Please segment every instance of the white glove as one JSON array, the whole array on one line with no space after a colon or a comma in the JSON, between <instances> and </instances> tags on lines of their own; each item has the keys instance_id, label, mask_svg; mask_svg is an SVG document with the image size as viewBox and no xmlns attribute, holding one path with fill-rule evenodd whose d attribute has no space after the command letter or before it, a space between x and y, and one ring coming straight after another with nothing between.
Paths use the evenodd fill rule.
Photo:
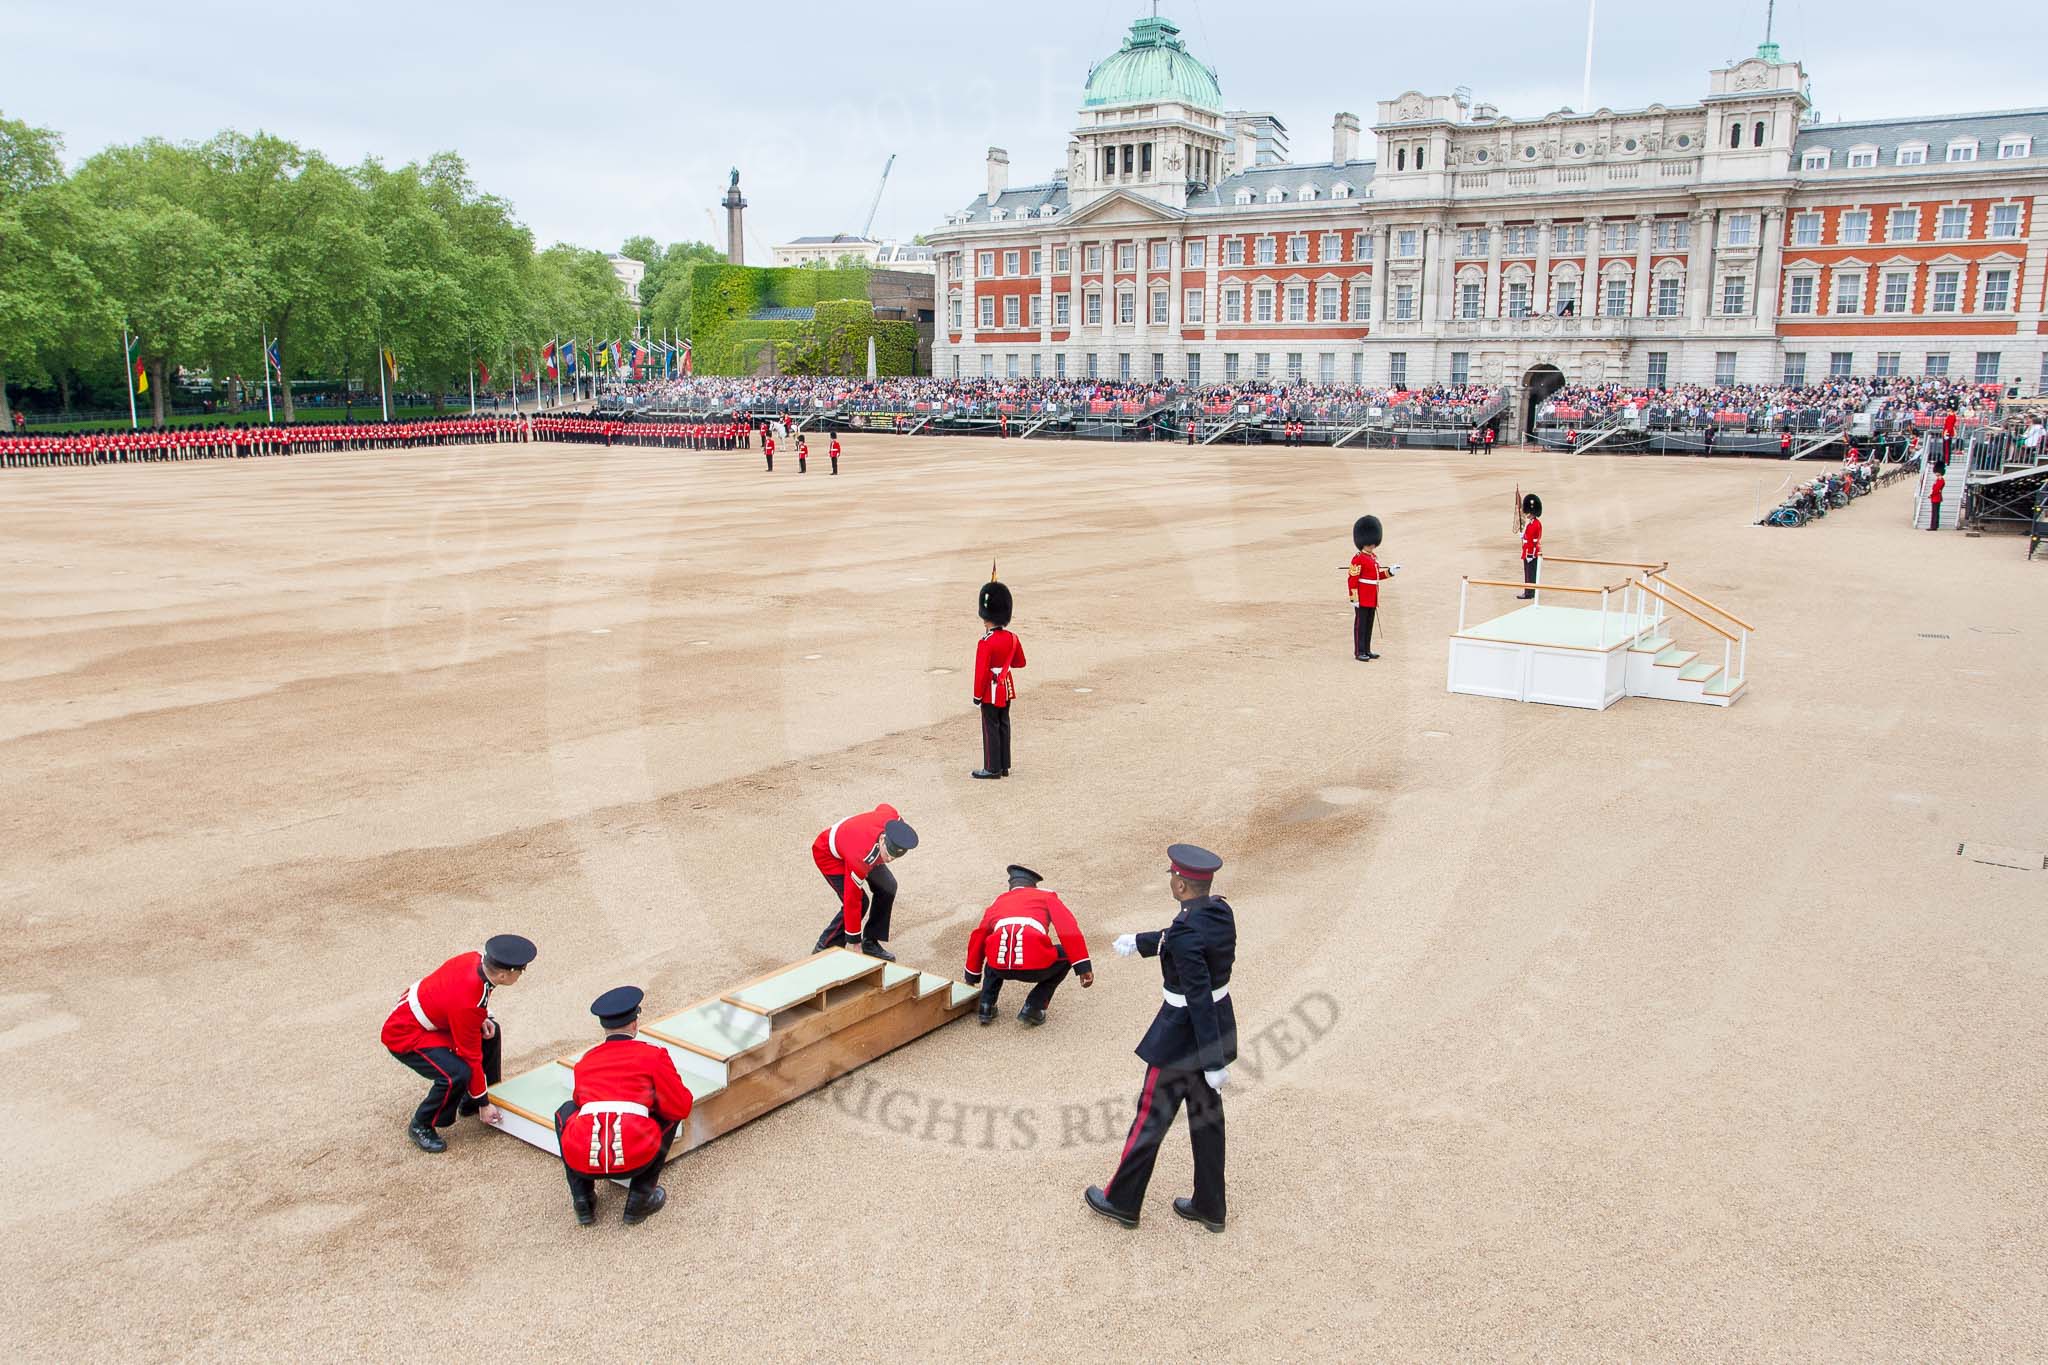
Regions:
<instances>
[{"instance_id":1,"label":"white glove","mask_svg":"<svg viewBox=\"0 0 2048 1365\"><path fill-rule=\"evenodd\" d=\"M1113 941L1113 950L1119 957L1127 957L1133 955L1137 950L1136 938L1135 934L1124 934Z\"/></svg>"},{"instance_id":2,"label":"white glove","mask_svg":"<svg viewBox=\"0 0 2048 1365\"><path fill-rule=\"evenodd\" d=\"M1204 1078L1213 1090L1220 1091L1228 1079L1228 1067L1220 1069L1204 1071Z\"/></svg>"}]
</instances>

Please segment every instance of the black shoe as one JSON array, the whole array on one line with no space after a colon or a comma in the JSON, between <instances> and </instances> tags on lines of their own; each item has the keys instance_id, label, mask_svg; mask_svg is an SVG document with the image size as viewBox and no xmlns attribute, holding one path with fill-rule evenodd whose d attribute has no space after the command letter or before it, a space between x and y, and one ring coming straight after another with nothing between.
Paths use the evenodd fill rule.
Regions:
<instances>
[{"instance_id":1,"label":"black shoe","mask_svg":"<svg viewBox=\"0 0 2048 1365\"><path fill-rule=\"evenodd\" d=\"M1369 654L1355 654L1353 658L1357 661L1368 661L1376 656Z\"/></svg>"},{"instance_id":2,"label":"black shoe","mask_svg":"<svg viewBox=\"0 0 2048 1365\"><path fill-rule=\"evenodd\" d=\"M972 778L986 780L999 778L1001 774L992 770L984 769L976 769L970 774Z\"/></svg>"},{"instance_id":3,"label":"black shoe","mask_svg":"<svg viewBox=\"0 0 2048 1365\"><path fill-rule=\"evenodd\" d=\"M978 1009L978 1021L981 1026L988 1026L995 1022L997 1015L997 1011L993 1003L983 1002Z\"/></svg>"},{"instance_id":4,"label":"black shoe","mask_svg":"<svg viewBox=\"0 0 2048 1365\"><path fill-rule=\"evenodd\" d=\"M1517 595L1517 600L1529 600L1534 598L1535 593L1526 591Z\"/></svg>"},{"instance_id":5,"label":"black shoe","mask_svg":"<svg viewBox=\"0 0 2048 1365\"><path fill-rule=\"evenodd\" d=\"M1377 653L1369 652L1364 657L1367 661L1377 660L1382 656Z\"/></svg>"},{"instance_id":6,"label":"black shoe","mask_svg":"<svg viewBox=\"0 0 2048 1365\"><path fill-rule=\"evenodd\" d=\"M590 1226L594 1224L596 1215L594 1196L582 1197L572 1195L572 1201L577 1223L582 1226Z\"/></svg>"},{"instance_id":7,"label":"black shoe","mask_svg":"<svg viewBox=\"0 0 2048 1365\"><path fill-rule=\"evenodd\" d=\"M1211 1233L1222 1233L1225 1229L1225 1221L1221 1218L1212 1220L1198 1211L1191 1198L1176 1198L1173 1202L1173 1209L1176 1214L1184 1219L1198 1223Z\"/></svg>"},{"instance_id":8,"label":"black shoe","mask_svg":"<svg viewBox=\"0 0 2048 1365\"><path fill-rule=\"evenodd\" d=\"M1043 1024L1046 1020L1046 1012L1042 1008L1026 1005L1019 1011L1018 1019L1027 1025L1035 1027Z\"/></svg>"},{"instance_id":9,"label":"black shoe","mask_svg":"<svg viewBox=\"0 0 2048 1365\"><path fill-rule=\"evenodd\" d=\"M414 1123L409 1125L408 1134L414 1144L424 1152L435 1154L446 1152L447 1145L445 1141L434 1128L430 1126Z\"/></svg>"},{"instance_id":10,"label":"black shoe","mask_svg":"<svg viewBox=\"0 0 2048 1365\"><path fill-rule=\"evenodd\" d=\"M889 951L878 941L867 941L862 944L860 950L866 955L887 962L893 962L897 960L896 955Z\"/></svg>"},{"instance_id":11,"label":"black shoe","mask_svg":"<svg viewBox=\"0 0 2048 1365\"><path fill-rule=\"evenodd\" d=\"M637 1205L630 1195L623 1216L623 1223L629 1226L639 1224L660 1211L666 1205L666 1194L665 1187L657 1186L644 1204Z\"/></svg>"},{"instance_id":12,"label":"black shoe","mask_svg":"<svg viewBox=\"0 0 2048 1365\"><path fill-rule=\"evenodd\" d=\"M1090 1209L1126 1228L1135 1229L1140 1224L1137 1214L1127 1213L1113 1205L1100 1187L1089 1186L1084 1193L1084 1201Z\"/></svg>"}]
</instances>

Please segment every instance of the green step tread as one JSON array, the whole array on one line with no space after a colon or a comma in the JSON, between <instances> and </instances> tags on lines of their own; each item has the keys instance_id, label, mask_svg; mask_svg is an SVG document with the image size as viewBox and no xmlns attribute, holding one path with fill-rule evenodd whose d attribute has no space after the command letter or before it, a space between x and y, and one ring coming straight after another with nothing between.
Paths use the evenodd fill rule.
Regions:
<instances>
[{"instance_id":1,"label":"green step tread","mask_svg":"<svg viewBox=\"0 0 2048 1365\"><path fill-rule=\"evenodd\" d=\"M1716 663L1703 661L1693 663L1682 669L1679 674L1680 680L1704 682L1723 672L1723 665Z\"/></svg>"},{"instance_id":2,"label":"green step tread","mask_svg":"<svg viewBox=\"0 0 2048 1365\"><path fill-rule=\"evenodd\" d=\"M1657 665L1676 668L1681 668L1697 658L1697 652L1673 648L1668 648L1659 652L1654 661Z\"/></svg>"},{"instance_id":3,"label":"green step tread","mask_svg":"<svg viewBox=\"0 0 2048 1365\"><path fill-rule=\"evenodd\" d=\"M1672 640L1667 636L1659 636L1646 640L1641 641L1631 647L1635 651L1656 654L1672 646Z\"/></svg>"}]
</instances>

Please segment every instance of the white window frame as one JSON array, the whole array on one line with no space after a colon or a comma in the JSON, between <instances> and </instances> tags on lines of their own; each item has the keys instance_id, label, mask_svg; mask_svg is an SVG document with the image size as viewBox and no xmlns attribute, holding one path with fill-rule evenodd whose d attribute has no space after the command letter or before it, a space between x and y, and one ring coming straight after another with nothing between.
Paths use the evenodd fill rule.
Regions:
<instances>
[{"instance_id":1,"label":"white window frame","mask_svg":"<svg viewBox=\"0 0 2048 1365\"><path fill-rule=\"evenodd\" d=\"M1231 286L1222 290L1221 319L1224 323L1241 323L1244 318L1243 288L1236 286Z\"/></svg>"},{"instance_id":2,"label":"white window frame","mask_svg":"<svg viewBox=\"0 0 2048 1365\"><path fill-rule=\"evenodd\" d=\"M1234 196L1234 204L1238 206L1246 206L1253 203L1253 193L1247 189L1239 189Z\"/></svg>"},{"instance_id":3,"label":"white window frame","mask_svg":"<svg viewBox=\"0 0 2048 1365\"><path fill-rule=\"evenodd\" d=\"M1135 290L1128 288L1118 290L1117 299L1117 324L1122 327L1135 325L1136 315Z\"/></svg>"},{"instance_id":4,"label":"white window frame","mask_svg":"<svg viewBox=\"0 0 2048 1365\"><path fill-rule=\"evenodd\" d=\"M1831 151L1826 149L1810 150L1802 154L1801 171L1824 171L1830 169Z\"/></svg>"},{"instance_id":5,"label":"white window frame","mask_svg":"<svg viewBox=\"0 0 2048 1365\"><path fill-rule=\"evenodd\" d=\"M2022 206L2016 202L1992 204L1987 237L1993 240L2014 240L2019 237L2022 214ZM2001 230L2000 217L2009 213L2011 222L2009 230Z\"/></svg>"},{"instance_id":6,"label":"white window frame","mask_svg":"<svg viewBox=\"0 0 2048 1365\"><path fill-rule=\"evenodd\" d=\"M1394 285L1394 297L1393 320L1404 321L1413 321L1416 314L1416 286L1411 281L1402 281Z\"/></svg>"},{"instance_id":7,"label":"white window frame","mask_svg":"<svg viewBox=\"0 0 2048 1365\"><path fill-rule=\"evenodd\" d=\"M1997 155L1999 159L2013 159L2029 157L2032 153L2031 143L2032 139L2030 135L2014 135L2000 138Z\"/></svg>"},{"instance_id":8,"label":"white window frame","mask_svg":"<svg viewBox=\"0 0 2048 1365\"><path fill-rule=\"evenodd\" d=\"M1724 245L1733 248L1755 245L1757 220L1755 214L1743 213L1731 213L1725 217Z\"/></svg>"},{"instance_id":9,"label":"white window frame","mask_svg":"<svg viewBox=\"0 0 2048 1365\"><path fill-rule=\"evenodd\" d=\"M1020 325L1021 303L1019 296L1015 294L1008 294L1003 297L1002 315L1003 319L1002 326L1005 330L1014 330Z\"/></svg>"},{"instance_id":10,"label":"white window frame","mask_svg":"<svg viewBox=\"0 0 2048 1365\"><path fill-rule=\"evenodd\" d=\"M1901 144L1895 151L1895 166L1902 167L1926 164L1929 147L1925 141Z\"/></svg>"},{"instance_id":11,"label":"white window frame","mask_svg":"<svg viewBox=\"0 0 2048 1365\"><path fill-rule=\"evenodd\" d=\"M1034 293L1028 296L1027 325L1033 328L1040 328L1044 326L1044 295L1040 293Z\"/></svg>"},{"instance_id":12,"label":"white window frame","mask_svg":"<svg viewBox=\"0 0 2048 1365\"><path fill-rule=\"evenodd\" d=\"M1968 205L1942 205L1937 210L1935 241L1968 241L1971 214ZM1950 232L1951 225L1957 227L1956 231Z\"/></svg>"},{"instance_id":13,"label":"white window frame","mask_svg":"<svg viewBox=\"0 0 2048 1365\"><path fill-rule=\"evenodd\" d=\"M1821 241L1823 215L1815 211L1805 211L1794 215L1792 245L1818 245Z\"/></svg>"},{"instance_id":14,"label":"white window frame","mask_svg":"<svg viewBox=\"0 0 2048 1365\"><path fill-rule=\"evenodd\" d=\"M1945 159L1949 163L1958 163L1973 162L1978 159L1979 141L1973 138L1951 140L1947 145Z\"/></svg>"},{"instance_id":15,"label":"white window frame","mask_svg":"<svg viewBox=\"0 0 2048 1365\"><path fill-rule=\"evenodd\" d=\"M1011 249L1003 251L1003 267L1002 274L1006 277L1017 277L1020 273L1020 251L1015 249Z\"/></svg>"},{"instance_id":16,"label":"white window frame","mask_svg":"<svg viewBox=\"0 0 2048 1365\"><path fill-rule=\"evenodd\" d=\"M1341 286L1333 282L1324 282L1318 286L1316 294L1316 321L1329 322L1341 321L1342 296Z\"/></svg>"},{"instance_id":17,"label":"white window frame","mask_svg":"<svg viewBox=\"0 0 2048 1365\"><path fill-rule=\"evenodd\" d=\"M1245 262L1244 238L1238 237L1231 237L1224 242L1223 265L1228 266L1242 266Z\"/></svg>"},{"instance_id":18,"label":"white window frame","mask_svg":"<svg viewBox=\"0 0 2048 1365\"><path fill-rule=\"evenodd\" d=\"M1117 268L1120 273L1136 271L1136 247L1135 243L1126 242L1117 244Z\"/></svg>"},{"instance_id":19,"label":"white window frame","mask_svg":"<svg viewBox=\"0 0 2048 1365\"><path fill-rule=\"evenodd\" d=\"M1902 207L1893 208L1888 214L1886 226L1886 242L1919 242L1920 213L1917 207ZM1902 221L1909 226L1910 231L1903 236L1895 229Z\"/></svg>"},{"instance_id":20,"label":"white window frame","mask_svg":"<svg viewBox=\"0 0 2048 1365\"><path fill-rule=\"evenodd\" d=\"M1723 277L1719 294L1721 316L1746 316L1750 300L1748 275L1744 274L1731 274ZM1730 308L1731 299L1735 306Z\"/></svg>"},{"instance_id":21,"label":"white window frame","mask_svg":"<svg viewBox=\"0 0 2048 1365\"><path fill-rule=\"evenodd\" d=\"M2012 267L2004 265L1987 265L1979 268L1977 312L2004 313L2012 310L2014 272ZM1991 292L1994 275L1999 277L2001 282L1999 298L1994 303Z\"/></svg>"},{"instance_id":22,"label":"white window frame","mask_svg":"<svg viewBox=\"0 0 2048 1365\"><path fill-rule=\"evenodd\" d=\"M1317 258L1320 263L1342 261L1342 235L1337 232L1324 232L1320 237L1317 248Z\"/></svg>"},{"instance_id":23,"label":"white window frame","mask_svg":"<svg viewBox=\"0 0 2048 1365\"><path fill-rule=\"evenodd\" d=\"M1309 312L1308 289L1305 284L1288 284L1284 298L1285 320L1290 323L1300 323L1308 321Z\"/></svg>"},{"instance_id":24,"label":"white window frame","mask_svg":"<svg viewBox=\"0 0 2048 1365\"><path fill-rule=\"evenodd\" d=\"M1842 213L1838 219L1837 228L1837 245L1858 245L1870 243L1871 215L1868 210L1849 210Z\"/></svg>"},{"instance_id":25,"label":"white window frame","mask_svg":"<svg viewBox=\"0 0 2048 1365\"><path fill-rule=\"evenodd\" d=\"M977 254L977 272L979 278L993 278L995 271L995 253L991 251L982 251Z\"/></svg>"},{"instance_id":26,"label":"white window frame","mask_svg":"<svg viewBox=\"0 0 2048 1365\"><path fill-rule=\"evenodd\" d=\"M1256 239L1253 258L1257 265L1271 265L1276 263L1277 248L1275 238L1271 236L1263 236Z\"/></svg>"},{"instance_id":27,"label":"white window frame","mask_svg":"<svg viewBox=\"0 0 2048 1365\"><path fill-rule=\"evenodd\" d=\"M1866 145L1853 146L1848 150L1846 163L1849 168L1856 169L1875 168L1879 151L1875 145Z\"/></svg>"},{"instance_id":28,"label":"white window frame","mask_svg":"<svg viewBox=\"0 0 2048 1365\"><path fill-rule=\"evenodd\" d=\"M1156 271L1164 271L1170 269L1170 243L1162 240L1151 243L1151 270Z\"/></svg>"},{"instance_id":29,"label":"white window frame","mask_svg":"<svg viewBox=\"0 0 2048 1365\"><path fill-rule=\"evenodd\" d=\"M1861 314L1865 290L1865 274L1859 270L1837 271L1831 278L1829 307L1831 316L1855 316ZM1844 303L1850 304L1847 308L1842 307Z\"/></svg>"},{"instance_id":30,"label":"white window frame","mask_svg":"<svg viewBox=\"0 0 2048 1365\"><path fill-rule=\"evenodd\" d=\"M1932 314L1950 314L1959 312L1961 308L1961 291L1963 271L1960 267L1944 267L1930 271L1927 305L1927 311Z\"/></svg>"},{"instance_id":31,"label":"white window frame","mask_svg":"<svg viewBox=\"0 0 2048 1365\"><path fill-rule=\"evenodd\" d=\"M1668 318L1683 315L1683 280L1675 274L1667 274L1655 278L1652 311L1655 316Z\"/></svg>"},{"instance_id":32,"label":"white window frame","mask_svg":"<svg viewBox=\"0 0 2048 1365\"><path fill-rule=\"evenodd\" d=\"M1898 316L1910 313L1912 305L1913 285L1913 273L1908 270L1887 270L1881 276L1878 310L1881 315ZM1896 292L1894 285L1901 286ZM1892 307L1896 300L1898 307Z\"/></svg>"},{"instance_id":33,"label":"white window frame","mask_svg":"<svg viewBox=\"0 0 2048 1365\"><path fill-rule=\"evenodd\" d=\"M1084 268L1086 272L1098 273L1102 270L1103 258L1103 247L1099 244L1091 244L1085 248L1084 257Z\"/></svg>"},{"instance_id":34,"label":"white window frame","mask_svg":"<svg viewBox=\"0 0 2048 1365\"><path fill-rule=\"evenodd\" d=\"M1252 321L1259 323L1270 323L1275 321L1275 291L1271 285L1254 286L1252 293Z\"/></svg>"},{"instance_id":35,"label":"white window frame","mask_svg":"<svg viewBox=\"0 0 2048 1365\"><path fill-rule=\"evenodd\" d=\"M1289 235L1287 249L1287 264L1303 264L1309 260L1309 237L1305 232Z\"/></svg>"},{"instance_id":36,"label":"white window frame","mask_svg":"<svg viewBox=\"0 0 2048 1365\"><path fill-rule=\"evenodd\" d=\"M979 298L977 310L978 330L993 330L995 326L995 300L993 295L984 295Z\"/></svg>"},{"instance_id":37,"label":"white window frame","mask_svg":"<svg viewBox=\"0 0 2048 1365\"><path fill-rule=\"evenodd\" d=\"M1084 313L1085 325L1098 328L1102 322L1102 295L1100 291L1091 289L1084 294Z\"/></svg>"},{"instance_id":38,"label":"white window frame","mask_svg":"<svg viewBox=\"0 0 2048 1365\"><path fill-rule=\"evenodd\" d=\"M1196 238L1185 242L1183 248L1184 267L1191 269L1206 269L1206 239Z\"/></svg>"},{"instance_id":39,"label":"white window frame","mask_svg":"<svg viewBox=\"0 0 2048 1365\"><path fill-rule=\"evenodd\" d=\"M1054 258L1054 273L1060 275L1070 274L1072 261L1071 248L1062 247L1055 249Z\"/></svg>"},{"instance_id":40,"label":"white window frame","mask_svg":"<svg viewBox=\"0 0 2048 1365\"><path fill-rule=\"evenodd\" d=\"M1071 294L1063 292L1054 295L1054 326L1063 328L1070 326L1072 309Z\"/></svg>"},{"instance_id":41,"label":"white window frame","mask_svg":"<svg viewBox=\"0 0 2048 1365\"><path fill-rule=\"evenodd\" d=\"M1160 326L1170 324L1170 292L1164 288L1153 288L1151 292L1149 314L1149 325Z\"/></svg>"},{"instance_id":42,"label":"white window frame","mask_svg":"<svg viewBox=\"0 0 2048 1365\"><path fill-rule=\"evenodd\" d=\"M1204 321L1205 308L1203 289L1184 289L1182 322L1188 325L1201 325Z\"/></svg>"},{"instance_id":43,"label":"white window frame","mask_svg":"<svg viewBox=\"0 0 2048 1365\"><path fill-rule=\"evenodd\" d=\"M1790 316L1812 316L1815 312L1819 291L1818 276L1811 273L1799 273L1787 276L1786 299L1786 314Z\"/></svg>"}]
</instances>

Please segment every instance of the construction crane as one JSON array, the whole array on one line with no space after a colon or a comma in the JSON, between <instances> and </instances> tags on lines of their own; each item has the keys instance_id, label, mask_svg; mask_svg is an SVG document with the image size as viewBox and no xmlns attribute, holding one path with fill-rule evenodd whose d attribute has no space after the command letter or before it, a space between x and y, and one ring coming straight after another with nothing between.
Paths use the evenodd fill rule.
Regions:
<instances>
[{"instance_id":1,"label":"construction crane","mask_svg":"<svg viewBox=\"0 0 2048 1365\"><path fill-rule=\"evenodd\" d=\"M867 217L860 235L864 239L869 238L882 195L896 156L893 152L886 163Z\"/></svg>"},{"instance_id":2,"label":"construction crane","mask_svg":"<svg viewBox=\"0 0 2048 1365\"><path fill-rule=\"evenodd\" d=\"M723 254L726 249L719 246L721 238L721 233L716 216L711 208L707 207L704 210L710 230L709 241L712 246Z\"/></svg>"}]
</instances>

